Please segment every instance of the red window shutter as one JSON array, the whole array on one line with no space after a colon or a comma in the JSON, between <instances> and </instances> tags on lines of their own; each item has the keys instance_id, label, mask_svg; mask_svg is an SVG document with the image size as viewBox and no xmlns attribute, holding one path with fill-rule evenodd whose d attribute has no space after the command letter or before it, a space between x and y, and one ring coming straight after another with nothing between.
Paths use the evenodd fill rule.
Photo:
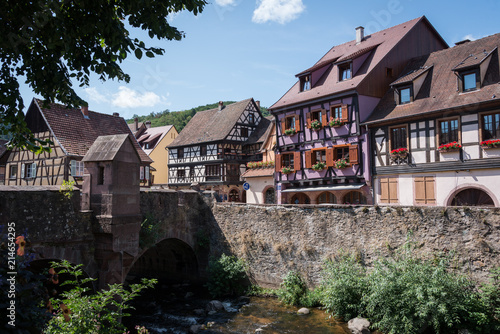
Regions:
<instances>
[{"instance_id":1,"label":"red window shutter","mask_svg":"<svg viewBox=\"0 0 500 334\"><path fill-rule=\"evenodd\" d=\"M305 168L312 168L312 152L310 151L306 151L305 154Z\"/></svg>"},{"instance_id":2,"label":"red window shutter","mask_svg":"<svg viewBox=\"0 0 500 334\"><path fill-rule=\"evenodd\" d=\"M327 148L326 151L326 163L328 167L333 167L334 165L334 148Z\"/></svg>"},{"instance_id":3,"label":"red window shutter","mask_svg":"<svg viewBox=\"0 0 500 334\"><path fill-rule=\"evenodd\" d=\"M300 122L299 115L296 115L295 120L295 129L298 133L300 130Z\"/></svg>"},{"instance_id":4,"label":"red window shutter","mask_svg":"<svg viewBox=\"0 0 500 334\"><path fill-rule=\"evenodd\" d=\"M322 117L321 121L322 125L323 126L327 126L328 124L327 118L327 114L325 109L322 109L321 113Z\"/></svg>"},{"instance_id":5,"label":"red window shutter","mask_svg":"<svg viewBox=\"0 0 500 334\"><path fill-rule=\"evenodd\" d=\"M295 153L294 151L294 169L295 171L299 171L301 168L301 153L300 151L296 151Z\"/></svg>"},{"instance_id":6,"label":"red window shutter","mask_svg":"<svg viewBox=\"0 0 500 334\"><path fill-rule=\"evenodd\" d=\"M346 105L342 105L341 110L342 117L341 120L343 122L348 122L348 106Z\"/></svg>"},{"instance_id":7,"label":"red window shutter","mask_svg":"<svg viewBox=\"0 0 500 334\"><path fill-rule=\"evenodd\" d=\"M311 113L306 113L306 126L307 128L311 128Z\"/></svg>"},{"instance_id":8,"label":"red window shutter","mask_svg":"<svg viewBox=\"0 0 500 334\"><path fill-rule=\"evenodd\" d=\"M276 154L275 157L275 171L278 172L280 171L282 166L281 165L281 154Z\"/></svg>"},{"instance_id":9,"label":"red window shutter","mask_svg":"<svg viewBox=\"0 0 500 334\"><path fill-rule=\"evenodd\" d=\"M389 203L389 179L386 177L382 177L384 178L380 178L380 187L381 191L380 202L383 203Z\"/></svg>"},{"instance_id":10,"label":"red window shutter","mask_svg":"<svg viewBox=\"0 0 500 334\"><path fill-rule=\"evenodd\" d=\"M282 119L281 120L281 134L283 135L286 129L286 119L284 118Z\"/></svg>"},{"instance_id":11,"label":"red window shutter","mask_svg":"<svg viewBox=\"0 0 500 334\"><path fill-rule=\"evenodd\" d=\"M358 152L358 145L350 145L349 148L349 160L350 164L357 164L359 163Z\"/></svg>"}]
</instances>

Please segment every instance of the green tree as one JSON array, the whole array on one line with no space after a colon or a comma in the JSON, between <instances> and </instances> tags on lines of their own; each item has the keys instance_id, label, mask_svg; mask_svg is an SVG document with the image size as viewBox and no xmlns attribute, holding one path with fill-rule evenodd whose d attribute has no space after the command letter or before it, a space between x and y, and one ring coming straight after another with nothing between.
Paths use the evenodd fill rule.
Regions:
<instances>
[{"instance_id":1,"label":"green tree","mask_svg":"<svg viewBox=\"0 0 500 334\"><path fill-rule=\"evenodd\" d=\"M139 60L144 53L148 58L163 54L164 50L157 47L149 47L142 41L132 36L126 23L131 27L146 30L151 38L174 40L180 40L186 35L167 22L167 15L185 10L189 11L196 15L202 11L207 2L203 0L129 1L117 1L98 0L91 1L73 0L45 0L29 1L5 0L0 7L0 78L0 134L12 134L11 145L38 151L48 150L48 142L37 140L29 130L24 120L24 104L19 89L18 76L25 76L27 84L47 101L51 102L55 100L72 107L86 105L85 101L76 94L72 87L75 81L80 87L89 85L90 74L95 73L99 75L100 80L114 79L129 82L130 76L122 71L120 64L132 51Z\"/></svg>"}]
</instances>

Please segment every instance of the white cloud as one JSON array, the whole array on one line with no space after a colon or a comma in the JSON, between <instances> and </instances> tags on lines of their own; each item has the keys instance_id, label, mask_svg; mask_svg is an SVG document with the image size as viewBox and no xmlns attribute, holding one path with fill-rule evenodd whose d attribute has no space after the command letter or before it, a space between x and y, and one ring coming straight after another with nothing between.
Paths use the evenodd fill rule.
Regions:
<instances>
[{"instance_id":1,"label":"white cloud","mask_svg":"<svg viewBox=\"0 0 500 334\"><path fill-rule=\"evenodd\" d=\"M165 98L162 98L153 92L147 92L141 93L129 88L120 85L118 93L113 94L113 99L111 103L116 107L125 108L150 107L154 106L162 102L164 102Z\"/></svg>"},{"instance_id":2,"label":"white cloud","mask_svg":"<svg viewBox=\"0 0 500 334\"><path fill-rule=\"evenodd\" d=\"M284 24L291 21L295 19L305 10L305 6L302 2L302 0L259 0L258 6L255 10L253 16L252 21L256 23L264 23L270 21L274 21L279 23Z\"/></svg>"},{"instance_id":3,"label":"white cloud","mask_svg":"<svg viewBox=\"0 0 500 334\"><path fill-rule=\"evenodd\" d=\"M84 89L85 93L87 94L88 100L93 102L100 103L104 103L108 102L108 98L104 95L99 92L96 87L89 87Z\"/></svg>"},{"instance_id":4,"label":"white cloud","mask_svg":"<svg viewBox=\"0 0 500 334\"><path fill-rule=\"evenodd\" d=\"M468 40L473 41L482 37L477 38L479 37L475 37L471 34L469 34L465 36L461 39L464 40L470 39Z\"/></svg>"},{"instance_id":5,"label":"white cloud","mask_svg":"<svg viewBox=\"0 0 500 334\"><path fill-rule=\"evenodd\" d=\"M223 7L231 5L235 5L235 0L215 0L215 3L219 6Z\"/></svg>"}]
</instances>

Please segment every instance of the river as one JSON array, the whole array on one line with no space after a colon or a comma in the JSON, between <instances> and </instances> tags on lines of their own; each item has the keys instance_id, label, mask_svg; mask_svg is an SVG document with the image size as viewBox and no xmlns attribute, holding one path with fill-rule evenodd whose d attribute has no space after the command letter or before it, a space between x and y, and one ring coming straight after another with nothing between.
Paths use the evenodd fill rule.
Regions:
<instances>
[{"instance_id":1,"label":"river","mask_svg":"<svg viewBox=\"0 0 500 334\"><path fill-rule=\"evenodd\" d=\"M274 297L243 297L221 300L223 309L207 314L206 307L211 300L202 289L184 285L174 285L176 286L161 287L147 293L140 297L135 304L136 309L130 318L125 318L125 324L131 329L137 325L145 326L152 334L161 333L172 333L179 334L190 333L191 326L205 326L199 332L205 334L217 333L234 334L259 333L297 333L318 334L322 333L341 334L350 333L345 323L341 323L331 320L323 310L312 308L309 315L297 315L298 308L283 305Z\"/></svg>"}]
</instances>

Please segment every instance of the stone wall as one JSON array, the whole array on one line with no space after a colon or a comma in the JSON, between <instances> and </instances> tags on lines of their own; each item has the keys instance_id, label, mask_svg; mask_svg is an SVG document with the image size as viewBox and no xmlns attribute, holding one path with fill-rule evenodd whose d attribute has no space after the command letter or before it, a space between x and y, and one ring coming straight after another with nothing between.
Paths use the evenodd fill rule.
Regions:
<instances>
[{"instance_id":1,"label":"stone wall","mask_svg":"<svg viewBox=\"0 0 500 334\"><path fill-rule=\"evenodd\" d=\"M232 253L248 261L252 278L262 286L277 287L284 275L290 270L298 270L312 286L320 280L320 272L323 260L345 251L354 253L360 260L369 265L380 256L388 256L404 244L410 231L416 246L416 253L430 258L438 252L457 252L452 262L462 271L470 274L476 279L483 281L487 279L489 269L500 265L500 209L424 207L386 207L368 206L364 207L336 206L286 206L226 205L217 203L213 208L214 216Z\"/></svg>"}]
</instances>

